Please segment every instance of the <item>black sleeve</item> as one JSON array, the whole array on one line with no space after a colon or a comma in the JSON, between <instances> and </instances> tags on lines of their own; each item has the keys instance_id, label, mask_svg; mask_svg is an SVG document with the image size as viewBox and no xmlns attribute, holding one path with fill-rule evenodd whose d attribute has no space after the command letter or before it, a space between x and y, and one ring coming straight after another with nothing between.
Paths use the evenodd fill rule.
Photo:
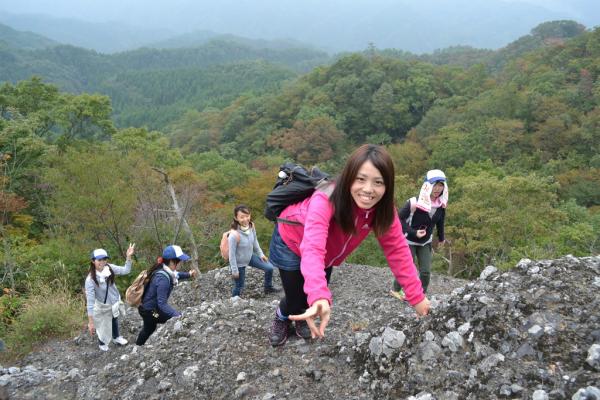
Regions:
<instances>
[{"instance_id":1,"label":"black sleeve","mask_svg":"<svg viewBox=\"0 0 600 400\"><path fill-rule=\"evenodd\" d=\"M441 212L441 214L440 218L437 222L436 225L438 236L438 240L441 242L445 240L445 234L444 230L445 220L445 208L440 208Z\"/></svg>"},{"instance_id":2,"label":"black sleeve","mask_svg":"<svg viewBox=\"0 0 600 400\"><path fill-rule=\"evenodd\" d=\"M415 241L419 239L416 236L416 230L413 230L411 226L409 225L407 221L411 213L411 209L410 198L403 206L398 212L399 218L402 226L402 230L408 240Z\"/></svg>"}]
</instances>

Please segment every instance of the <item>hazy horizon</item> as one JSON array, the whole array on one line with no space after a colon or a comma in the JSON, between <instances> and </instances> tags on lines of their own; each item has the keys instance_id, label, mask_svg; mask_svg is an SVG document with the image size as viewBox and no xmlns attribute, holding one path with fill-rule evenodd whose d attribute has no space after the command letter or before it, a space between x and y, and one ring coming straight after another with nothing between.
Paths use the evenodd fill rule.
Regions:
<instances>
[{"instance_id":1,"label":"hazy horizon","mask_svg":"<svg viewBox=\"0 0 600 400\"><path fill-rule=\"evenodd\" d=\"M218 2L185 0L125 1L107 0L101 3L90 0L55 0L51 4L38 0L26 0L14 1L0 0L0 21L21 30L31 30L59 41L64 41L60 27L45 27L41 21L35 26L31 24L32 14L37 15L40 21L46 16L76 20L96 24L97 31L108 30L119 25L124 49L139 46L145 40L151 42L186 33L204 31L236 35L254 39L292 39L333 52L362 50L371 43L380 48L395 48L419 53L430 52L436 49L458 45L466 45L482 48L499 48L527 33L538 24L549 20L573 19L589 28L600 24L600 10L596 11L592 0L486 0L485 6L469 0L426 0L417 3L409 0L331 0L327 2L320 0L305 0L301 3L289 0L223 0ZM72 44L90 47L83 42Z\"/></svg>"}]
</instances>

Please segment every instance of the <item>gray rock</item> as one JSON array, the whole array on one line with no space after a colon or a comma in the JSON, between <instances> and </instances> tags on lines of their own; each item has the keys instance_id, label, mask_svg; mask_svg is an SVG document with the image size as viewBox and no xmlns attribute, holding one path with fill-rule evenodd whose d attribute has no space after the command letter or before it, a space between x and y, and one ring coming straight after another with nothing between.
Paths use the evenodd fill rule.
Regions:
<instances>
[{"instance_id":1,"label":"gray rock","mask_svg":"<svg viewBox=\"0 0 600 400\"><path fill-rule=\"evenodd\" d=\"M484 270L481 273L479 278L482 280L485 280L492 275L497 272L497 268L491 265L487 266L486 266Z\"/></svg>"},{"instance_id":2,"label":"gray rock","mask_svg":"<svg viewBox=\"0 0 600 400\"><path fill-rule=\"evenodd\" d=\"M435 400L435 399L432 394L425 392L421 392L416 395L417 396L412 396L408 397L408 400Z\"/></svg>"},{"instance_id":3,"label":"gray rock","mask_svg":"<svg viewBox=\"0 0 600 400\"><path fill-rule=\"evenodd\" d=\"M460 335L463 336L471 329L471 326L469 322L467 322L459 326L457 330Z\"/></svg>"},{"instance_id":4,"label":"gray rock","mask_svg":"<svg viewBox=\"0 0 600 400\"><path fill-rule=\"evenodd\" d=\"M596 370L600 371L600 345L598 344L593 344L588 350L588 356L586 360L586 361L590 366Z\"/></svg>"},{"instance_id":5,"label":"gray rock","mask_svg":"<svg viewBox=\"0 0 600 400\"><path fill-rule=\"evenodd\" d=\"M463 346L463 339L459 332L455 331L447 333L441 343L443 347L447 347L450 351L455 352L460 348Z\"/></svg>"},{"instance_id":6,"label":"gray rock","mask_svg":"<svg viewBox=\"0 0 600 400\"><path fill-rule=\"evenodd\" d=\"M393 329L389 327L386 327L383 333L382 338L383 352L386 356L390 356L394 351L402 347L404 343L406 336L402 331L398 331Z\"/></svg>"},{"instance_id":7,"label":"gray rock","mask_svg":"<svg viewBox=\"0 0 600 400\"><path fill-rule=\"evenodd\" d=\"M574 400L600 400L600 389L597 387L593 386L589 386L584 389L580 389L573 395L571 399Z\"/></svg>"},{"instance_id":8,"label":"gray rock","mask_svg":"<svg viewBox=\"0 0 600 400\"><path fill-rule=\"evenodd\" d=\"M432 341L424 341L420 347L420 356L421 360L426 361L433 360L437 359L442 352L442 348L436 343Z\"/></svg>"},{"instance_id":9,"label":"gray rock","mask_svg":"<svg viewBox=\"0 0 600 400\"><path fill-rule=\"evenodd\" d=\"M531 337L536 339L542 336L544 332L544 328L536 324L537 325L534 325L528 329L528 332Z\"/></svg>"},{"instance_id":10,"label":"gray rock","mask_svg":"<svg viewBox=\"0 0 600 400\"><path fill-rule=\"evenodd\" d=\"M479 369L486 374L490 373L497 365L505 360L505 357L501 354L497 353L499 354L493 354L485 358L479 365Z\"/></svg>"},{"instance_id":11,"label":"gray rock","mask_svg":"<svg viewBox=\"0 0 600 400\"><path fill-rule=\"evenodd\" d=\"M543 390L535 390L532 396L532 400L548 400L549 398L549 397L547 392Z\"/></svg>"},{"instance_id":12,"label":"gray rock","mask_svg":"<svg viewBox=\"0 0 600 400\"><path fill-rule=\"evenodd\" d=\"M381 355L383 351L383 342L381 337L372 337L369 343L369 352L375 357L377 357Z\"/></svg>"},{"instance_id":13,"label":"gray rock","mask_svg":"<svg viewBox=\"0 0 600 400\"><path fill-rule=\"evenodd\" d=\"M177 320L174 324L173 326L173 330L176 332L178 332L182 331L183 327L182 321L181 320Z\"/></svg>"},{"instance_id":14,"label":"gray rock","mask_svg":"<svg viewBox=\"0 0 600 400\"><path fill-rule=\"evenodd\" d=\"M171 388L172 384L170 381L165 380L161 380L158 385L158 390L159 392L163 392Z\"/></svg>"},{"instance_id":15,"label":"gray rock","mask_svg":"<svg viewBox=\"0 0 600 400\"><path fill-rule=\"evenodd\" d=\"M518 394L523 392L522 391L525 389L523 387L517 384L511 384L510 388L512 393L514 394Z\"/></svg>"},{"instance_id":16,"label":"gray rock","mask_svg":"<svg viewBox=\"0 0 600 400\"><path fill-rule=\"evenodd\" d=\"M244 384L237 388L235 392L235 397L238 398L247 398L252 396L256 393L256 389L249 384Z\"/></svg>"}]
</instances>

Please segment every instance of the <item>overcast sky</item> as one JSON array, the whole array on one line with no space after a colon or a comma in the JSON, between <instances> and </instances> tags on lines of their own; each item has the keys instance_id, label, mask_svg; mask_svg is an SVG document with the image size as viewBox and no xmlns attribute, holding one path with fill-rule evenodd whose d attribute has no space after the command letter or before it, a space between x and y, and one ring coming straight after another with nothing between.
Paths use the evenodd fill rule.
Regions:
<instances>
[{"instance_id":1,"label":"overcast sky","mask_svg":"<svg viewBox=\"0 0 600 400\"><path fill-rule=\"evenodd\" d=\"M40 13L60 17L68 17L98 22L119 21L146 27L154 26L179 30L186 30L190 21L210 20L210 15L220 11L234 12L237 8L247 17L252 16L245 13L254 9L258 14L266 12L275 15L280 11L284 13L296 9L313 10L337 8L341 10L350 5L354 8L364 7L366 9L388 5L405 3L417 8L424 3L452 3L453 0L288 0L271 1L265 0L90 0L0 0L0 10L12 13ZM529 3L555 11L585 18L585 8L595 1L598 8L600 8L599 0L500 0L509 3ZM489 0L472 0L473 4ZM278 3L281 10L274 10ZM235 19L242 15L231 15Z\"/></svg>"},{"instance_id":2,"label":"overcast sky","mask_svg":"<svg viewBox=\"0 0 600 400\"><path fill-rule=\"evenodd\" d=\"M11 15L35 13L94 22L118 22L139 28L159 30L165 33L178 34L202 30L263 39L295 39L331 51L365 49L369 42L383 48L392 47L415 52L427 52L452 45L469 45L475 47L498 48L526 34L539 23L559 19L573 19L589 28L600 24L600 0L211 0L0 0L0 11ZM18 29L33 31L63 42L62 37L52 35L50 30L42 31L43 22L39 22L37 31L25 23L13 26ZM0 20L10 25L10 17Z\"/></svg>"}]
</instances>

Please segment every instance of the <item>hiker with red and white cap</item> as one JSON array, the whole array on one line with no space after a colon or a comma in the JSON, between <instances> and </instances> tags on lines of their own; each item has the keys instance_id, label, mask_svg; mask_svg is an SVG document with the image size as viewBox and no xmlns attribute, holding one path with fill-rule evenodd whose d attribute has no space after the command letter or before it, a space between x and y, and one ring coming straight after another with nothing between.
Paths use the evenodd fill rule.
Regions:
<instances>
[{"instance_id":1,"label":"hiker with red and white cap","mask_svg":"<svg viewBox=\"0 0 600 400\"><path fill-rule=\"evenodd\" d=\"M173 287L177 285L178 281L193 278L196 274L195 269L188 272L177 271L178 267L184 262L191 259L178 245L170 245L163 250L162 257L159 257L156 264L148 271L149 281L144 291L141 304L138 308L138 311L143 320L143 326L136 340L136 345L143 345L156 329L157 324L165 322L174 317L180 317L181 313L168 304L168 300L171 294Z\"/></svg>"},{"instance_id":2,"label":"hiker with red and white cap","mask_svg":"<svg viewBox=\"0 0 600 400\"><path fill-rule=\"evenodd\" d=\"M404 234L411 250L415 265L418 265L420 279L426 294L431 276L433 228L437 228L438 246L442 246L446 242L444 229L445 219L445 213L448 202L448 187L446 175L439 168L427 172L418 197L411 197L398 212ZM391 294L401 299L405 298L404 293L399 283L394 279Z\"/></svg>"},{"instance_id":3,"label":"hiker with red and white cap","mask_svg":"<svg viewBox=\"0 0 600 400\"><path fill-rule=\"evenodd\" d=\"M88 329L91 335L97 334L99 347L103 351L109 351L108 345L111 340L118 345L125 345L129 342L119 334L118 317L124 308L120 306L122 304L119 292L115 283L115 276L129 274L132 266L132 259L135 249L135 244L130 244L126 252L126 262L124 267L108 263L109 256L106 250L100 248L92 251L89 272L85 281L85 286L88 320Z\"/></svg>"}]
</instances>

